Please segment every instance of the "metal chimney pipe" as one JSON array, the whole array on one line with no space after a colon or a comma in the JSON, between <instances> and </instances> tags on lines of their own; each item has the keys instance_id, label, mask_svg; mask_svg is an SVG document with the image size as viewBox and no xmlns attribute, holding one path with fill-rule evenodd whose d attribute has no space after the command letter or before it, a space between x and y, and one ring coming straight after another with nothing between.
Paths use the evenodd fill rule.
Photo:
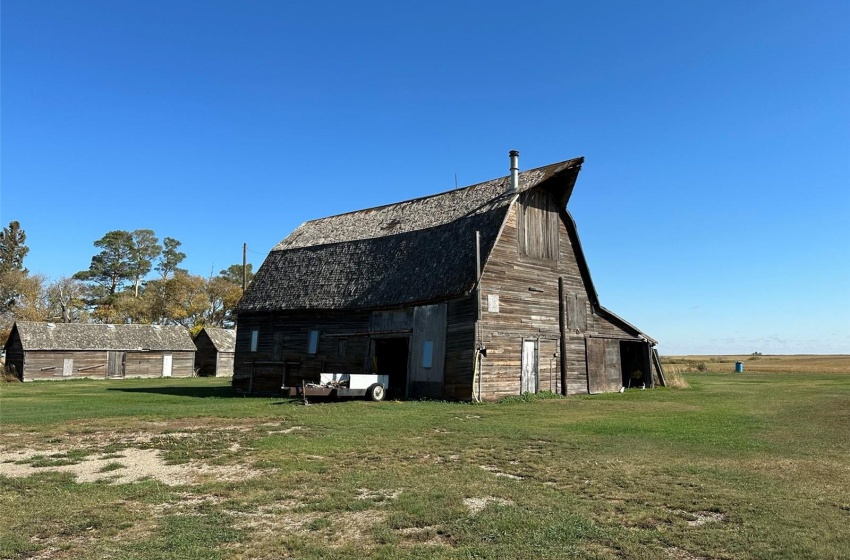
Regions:
<instances>
[{"instance_id":1,"label":"metal chimney pipe","mask_svg":"<svg viewBox=\"0 0 850 560\"><path fill-rule=\"evenodd\" d=\"M510 160L510 185L509 192L516 193L518 190L518 162L519 152L516 150L512 150L509 152Z\"/></svg>"}]
</instances>

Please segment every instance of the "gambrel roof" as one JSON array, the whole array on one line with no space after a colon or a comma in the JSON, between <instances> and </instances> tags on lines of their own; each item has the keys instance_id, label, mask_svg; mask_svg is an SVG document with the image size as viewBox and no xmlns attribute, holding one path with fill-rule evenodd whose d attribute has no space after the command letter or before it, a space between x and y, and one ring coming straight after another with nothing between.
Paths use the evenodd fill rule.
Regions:
<instances>
[{"instance_id":1,"label":"gambrel roof","mask_svg":"<svg viewBox=\"0 0 850 560\"><path fill-rule=\"evenodd\" d=\"M171 326L128 324L95 324L34 322L18 321L13 327L17 332L24 350L70 350L161 351L192 351L196 349L188 330L181 326Z\"/></svg>"},{"instance_id":2,"label":"gambrel roof","mask_svg":"<svg viewBox=\"0 0 850 560\"><path fill-rule=\"evenodd\" d=\"M236 329L227 329L215 327L205 327L196 337L201 335L201 333L206 333L206 334L215 348L219 352L235 352L236 333Z\"/></svg>"},{"instance_id":3,"label":"gambrel roof","mask_svg":"<svg viewBox=\"0 0 850 560\"><path fill-rule=\"evenodd\" d=\"M275 246L258 271L237 309L241 313L278 310L380 308L424 303L464 295L473 288L476 280L476 257L475 234L480 232L481 258L484 264L498 237L509 210L519 193L537 187L548 188L555 194L561 208L565 207L584 159L577 158L520 173L517 192L509 192L510 176L435 195L306 222Z\"/></svg>"}]
</instances>

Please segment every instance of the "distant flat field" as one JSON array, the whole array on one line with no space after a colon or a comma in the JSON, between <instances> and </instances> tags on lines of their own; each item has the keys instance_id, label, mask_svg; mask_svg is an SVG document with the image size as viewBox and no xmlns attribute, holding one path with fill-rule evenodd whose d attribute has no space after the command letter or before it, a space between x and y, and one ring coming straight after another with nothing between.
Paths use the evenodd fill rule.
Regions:
<instances>
[{"instance_id":1,"label":"distant flat field","mask_svg":"<svg viewBox=\"0 0 850 560\"><path fill-rule=\"evenodd\" d=\"M733 372L737 361L743 362L745 372L772 373L776 372L789 373L850 373L850 355L700 355L662 356L662 363L681 366L686 371L695 371L700 363L706 365L703 371L714 372Z\"/></svg>"}]
</instances>

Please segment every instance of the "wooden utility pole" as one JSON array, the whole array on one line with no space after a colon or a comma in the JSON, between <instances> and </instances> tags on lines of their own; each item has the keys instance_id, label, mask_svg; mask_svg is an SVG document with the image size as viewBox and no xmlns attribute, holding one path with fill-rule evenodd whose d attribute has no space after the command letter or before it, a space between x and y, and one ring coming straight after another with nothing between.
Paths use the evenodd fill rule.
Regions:
<instances>
[{"instance_id":1,"label":"wooden utility pole","mask_svg":"<svg viewBox=\"0 0 850 560\"><path fill-rule=\"evenodd\" d=\"M558 307L559 325L559 339L560 367L561 389L561 394L565 396L568 394L567 389L568 378L567 357L567 321L565 301L565 295L564 278L562 276L558 278L558 293L559 303Z\"/></svg>"},{"instance_id":2,"label":"wooden utility pole","mask_svg":"<svg viewBox=\"0 0 850 560\"><path fill-rule=\"evenodd\" d=\"M243 248L242 271L242 292L246 291L247 283L247 243L243 243Z\"/></svg>"}]
</instances>

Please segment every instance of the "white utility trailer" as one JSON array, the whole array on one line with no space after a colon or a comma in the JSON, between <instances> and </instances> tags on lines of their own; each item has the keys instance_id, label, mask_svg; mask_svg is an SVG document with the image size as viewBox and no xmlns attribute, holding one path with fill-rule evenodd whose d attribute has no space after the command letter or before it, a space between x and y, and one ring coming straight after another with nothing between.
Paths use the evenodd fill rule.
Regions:
<instances>
[{"instance_id":1,"label":"white utility trailer","mask_svg":"<svg viewBox=\"0 0 850 560\"><path fill-rule=\"evenodd\" d=\"M319 383L304 382L301 387L282 387L284 393L292 396L337 397L341 398L358 397L365 397L374 401L380 401L384 399L388 385L388 375L355 374L339 373L321 373Z\"/></svg>"}]
</instances>

